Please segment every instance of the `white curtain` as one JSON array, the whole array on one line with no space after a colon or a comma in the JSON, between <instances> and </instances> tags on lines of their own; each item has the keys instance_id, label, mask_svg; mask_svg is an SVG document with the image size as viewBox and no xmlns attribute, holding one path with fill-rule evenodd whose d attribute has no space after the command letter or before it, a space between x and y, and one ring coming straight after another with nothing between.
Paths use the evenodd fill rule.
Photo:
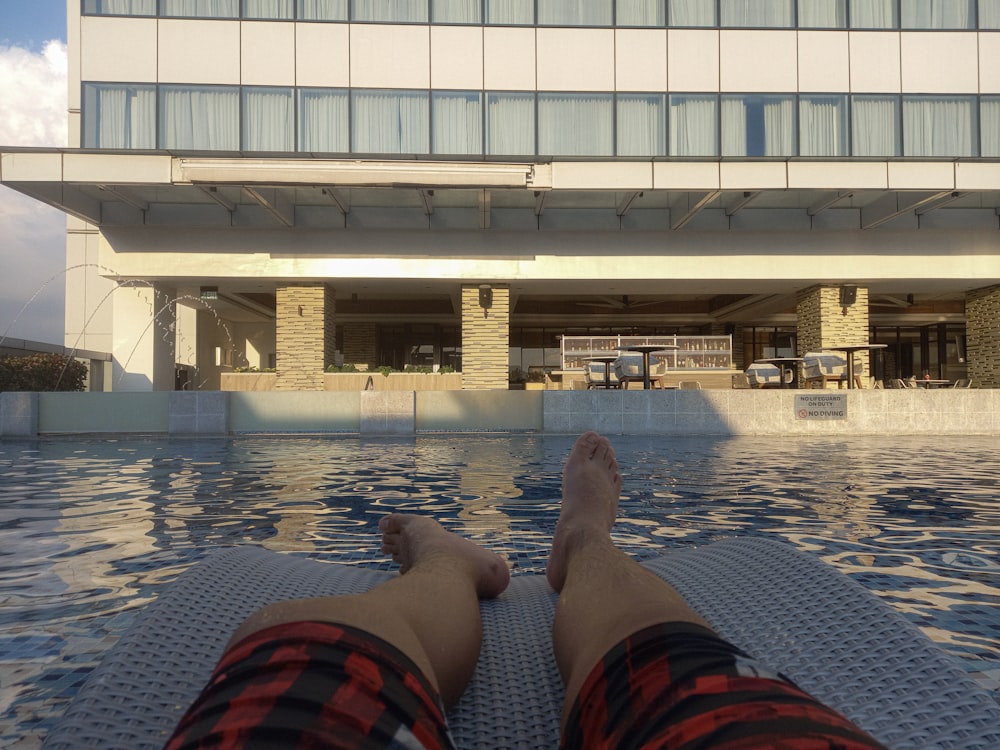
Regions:
<instances>
[{"instance_id":1,"label":"white curtain","mask_svg":"<svg viewBox=\"0 0 1000 750\"><path fill-rule=\"evenodd\" d=\"M154 86L88 85L85 100L88 108L87 117L87 131L84 143L91 148L120 149L154 149L156 145L156 96Z\"/></svg>"},{"instance_id":2,"label":"white curtain","mask_svg":"<svg viewBox=\"0 0 1000 750\"><path fill-rule=\"evenodd\" d=\"M538 25L598 26L612 26L613 13L611 0L537 0Z\"/></svg>"},{"instance_id":3,"label":"white curtain","mask_svg":"<svg viewBox=\"0 0 1000 750\"><path fill-rule=\"evenodd\" d=\"M429 154L429 117L428 94L423 92L369 90L353 92L352 107L352 151L359 153L386 153Z\"/></svg>"},{"instance_id":4,"label":"white curtain","mask_svg":"<svg viewBox=\"0 0 1000 750\"><path fill-rule=\"evenodd\" d=\"M848 156L846 117L846 98L842 96L825 96L823 97L804 97L800 98L799 121L799 153L803 156Z\"/></svg>"},{"instance_id":5,"label":"white curtain","mask_svg":"<svg viewBox=\"0 0 1000 750\"><path fill-rule=\"evenodd\" d=\"M981 137L981 157L1000 158L1000 98L992 97L983 97L981 101L980 117Z\"/></svg>"},{"instance_id":6,"label":"white curtain","mask_svg":"<svg viewBox=\"0 0 1000 750\"><path fill-rule=\"evenodd\" d=\"M87 0L84 6L84 12L92 14L146 16L156 16L156 0Z\"/></svg>"},{"instance_id":7,"label":"white curtain","mask_svg":"<svg viewBox=\"0 0 1000 750\"><path fill-rule=\"evenodd\" d=\"M162 86L161 91L160 116L163 147L169 149L238 151L240 143L239 114L240 106L239 91L237 87L215 88L197 88Z\"/></svg>"},{"instance_id":8,"label":"white curtain","mask_svg":"<svg viewBox=\"0 0 1000 750\"><path fill-rule=\"evenodd\" d=\"M534 23L534 0L486 0L486 23L494 25L530 25Z\"/></svg>"},{"instance_id":9,"label":"white curtain","mask_svg":"<svg viewBox=\"0 0 1000 750\"><path fill-rule=\"evenodd\" d=\"M855 97L852 102L852 155L866 157L890 157L899 155L898 120L898 100L893 97Z\"/></svg>"},{"instance_id":10,"label":"white curtain","mask_svg":"<svg viewBox=\"0 0 1000 750\"><path fill-rule=\"evenodd\" d=\"M299 20L338 20L343 21L348 20L348 0L298 0Z\"/></svg>"},{"instance_id":11,"label":"white curtain","mask_svg":"<svg viewBox=\"0 0 1000 750\"><path fill-rule=\"evenodd\" d=\"M721 109L721 125L722 147L721 152L723 156L745 156L747 152L747 119L745 103L741 98L723 98Z\"/></svg>"},{"instance_id":12,"label":"white curtain","mask_svg":"<svg viewBox=\"0 0 1000 750\"><path fill-rule=\"evenodd\" d=\"M669 112L669 154L673 156L715 156L718 152L718 134L717 101L716 97L671 96Z\"/></svg>"},{"instance_id":13,"label":"white curtain","mask_svg":"<svg viewBox=\"0 0 1000 750\"><path fill-rule=\"evenodd\" d=\"M243 0L244 4L243 14L245 18L254 19L294 19L294 0Z\"/></svg>"},{"instance_id":14,"label":"white curtain","mask_svg":"<svg viewBox=\"0 0 1000 750\"><path fill-rule=\"evenodd\" d=\"M967 29L973 27L973 16L972 0L901 0L901 28Z\"/></svg>"},{"instance_id":15,"label":"white curtain","mask_svg":"<svg viewBox=\"0 0 1000 750\"><path fill-rule=\"evenodd\" d=\"M299 130L298 149L303 152L320 153L346 153L350 151L348 113L348 97L345 90L314 89L299 89Z\"/></svg>"},{"instance_id":16,"label":"white curtain","mask_svg":"<svg viewBox=\"0 0 1000 750\"><path fill-rule=\"evenodd\" d=\"M524 156L535 154L535 99L533 94L487 94L487 154L494 155Z\"/></svg>"},{"instance_id":17,"label":"white curtain","mask_svg":"<svg viewBox=\"0 0 1000 750\"><path fill-rule=\"evenodd\" d=\"M614 133L612 98L610 94L538 94L538 117L539 153L546 155L613 155Z\"/></svg>"},{"instance_id":18,"label":"white curtain","mask_svg":"<svg viewBox=\"0 0 1000 750\"><path fill-rule=\"evenodd\" d=\"M996 0L979 0L978 12L979 20L979 28L984 29L1000 29L1000 3Z\"/></svg>"},{"instance_id":19,"label":"white curtain","mask_svg":"<svg viewBox=\"0 0 1000 750\"><path fill-rule=\"evenodd\" d=\"M665 21L663 0L618 0L616 6L616 25L621 26L652 27L663 27Z\"/></svg>"},{"instance_id":20,"label":"white curtain","mask_svg":"<svg viewBox=\"0 0 1000 750\"><path fill-rule=\"evenodd\" d=\"M651 156L664 155L666 151L666 116L665 95L619 95L617 102L617 155L622 156Z\"/></svg>"},{"instance_id":21,"label":"white curtain","mask_svg":"<svg viewBox=\"0 0 1000 750\"><path fill-rule=\"evenodd\" d=\"M247 87L243 89L244 102L242 124L242 148L246 151L294 152L294 108L292 90L283 88Z\"/></svg>"},{"instance_id":22,"label":"white curtain","mask_svg":"<svg viewBox=\"0 0 1000 750\"><path fill-rule=\"evenodd\" d=\"M200 17L239 18L239 0L162 0L162 6L163 14L167 16Z\"/></svg>"},{"instance_id":23,"label":"white curtain","mask_svg":"<svg viewBox=\"0 0 1000 750\"><path fill-rule=\"evenodd\" d=\"M782 97L778 99L769 99L764 106L764 125L765 133L764 156L789 156L794 155L795 147L794 112L794 100L790 97Z\"/></svg>"},{"instance_id":24,"label":"white curtain","mask_svg":"<svg viewBox=\"0 0 1000 750\"><path fill-rule=\"evenodd\" d=\"M850 24L852 28L895 28L895 0L850 0Z\"/></svg>"},{"instance_id":25,"label":"white curtain","mask_svg":"<svg viewBox=\"0 0 1000 750\"><path fill-rule=\"evenodd\" d=\"M798 0L798 25L802 28L846 28L846 0Z\"/></svg>"},{"instance_id":26,"label":"white curtain","mask_svg":"<svg viewBox=\"0 0 1000 750\"><path fill-rule=\"evenodd\" d=\"M432 153L439 154L477 155L483 153L481 95L477 93L466 93L434 93L432 103Z\"/></svg>"},{"instance_id":27,"label":"white curtain","mask_svg":"<svg viewBox=\"0 0 1000 750\"><path fill-rule=\"evenodd\" d=\"M794 17L792 0L721 0L721 25L725 27L794 27Z\"/></svg>"},{"instance_id":28,"label":"white curtain","mask_svg":"<svg viewBox=\"0 0 1000 750\"><path fill-rule=\"evenodd\" d=\"M353 11L352 20L364 22L427 22L427 0L352 0Z\"/></svg>"},{"instance_id":29,"label":"white curtain","mask_svg":"<svg viewBox=\"0 0 1000 750\"><path fill-rule=\"evenodd\" d=\"M716 25L715 0L668 0L668 22L670 26L710 27Z\"/></svg>"},{"instance_id":30,"label":"white curtain","mask_svg":"<svg viewBox=\"0 0 1000 750\"><path fill-rule=\"evenodd\" d=\"M961 157L974 155L974 97L932 98L903 98L904 156L930 156Z\"/></svg>"},{"instance_id":31,"label":"white curtain","mask_svg":"<svg viewBox=\"0 0 1000 750\"><path fill-rule=\"evenodd\" d=\"M474 24L480 23L480 13L481 5L480 0L431 0L432 16L432 21L438 23L451 23Z\"/></svg>"}]
</instances>

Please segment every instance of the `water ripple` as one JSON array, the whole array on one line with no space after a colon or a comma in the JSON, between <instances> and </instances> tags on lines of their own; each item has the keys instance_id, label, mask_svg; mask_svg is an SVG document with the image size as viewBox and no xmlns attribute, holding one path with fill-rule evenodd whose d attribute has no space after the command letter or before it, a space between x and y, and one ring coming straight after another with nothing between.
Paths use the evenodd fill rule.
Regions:
<instances>
[{"instance_id":1,"label":"water ripple","mask_svg":"<svg viewBox=\"0 0 1000 750\"><path fill-rule=\"evenodd\" d=\"M558 515L562 465L573 440L562 436L495 435L388 439L324 438L205 440L64 440L0 443L0 668L17 675L0 693L0 746L44 729L102 653L132 621L134 614L182 571L215 548L249 543L319 559L389 569L392 562L379 551L377 523L384 514L399 511L431 514L447 526L504 555L516 572L542 573ZM758 440L753 438L670 440L630 437L615 440L625 482L615 541L641 560L668 548L697 546L739 535L775 536L816 554L885 600L975 671L1000 670L1000 540L1000 461L992 438Z\"/></svg>"}]
</instances>

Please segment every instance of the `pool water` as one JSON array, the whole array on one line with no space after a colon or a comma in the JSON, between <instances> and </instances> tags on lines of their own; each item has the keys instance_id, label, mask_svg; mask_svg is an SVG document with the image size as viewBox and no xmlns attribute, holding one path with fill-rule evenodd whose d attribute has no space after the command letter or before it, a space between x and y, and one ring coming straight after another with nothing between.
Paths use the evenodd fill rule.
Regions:
<instances>
[{"instance_id":1,"label":"pool water","mask_svg":"<svg viewBox=\"0 0 1000 750\"><path fill-rule=\"evenodd\" d=\"M438 435L401 438L316 437L209 439L109 439L0 442L0 748L37 748L92 668L143 607L178 574L216 547L246 544L359 565L392 567L378 549L377 519L391 511L422 512L506 555L516 574L543 572L558 511L562 465L573 438L535 435ZM614 440L625 482L615 539L639 560L671 549L743 534L781 538L824 559L877 594L958 658L989 690L1000 686L1000 457L994 437L804 439L620 437Z\"/></svg>"}]
</instances>

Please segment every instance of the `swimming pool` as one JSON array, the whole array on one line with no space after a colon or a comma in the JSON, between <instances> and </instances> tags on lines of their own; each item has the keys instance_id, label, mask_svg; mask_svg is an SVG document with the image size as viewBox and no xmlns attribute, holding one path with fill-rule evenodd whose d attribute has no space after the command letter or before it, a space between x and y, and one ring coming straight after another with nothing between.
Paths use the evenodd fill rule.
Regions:
<instances>
[{"instance_id":1,"label":"swimming pool","mask_svg":"<svg viewBox=\"0 0 1000 750\"><path fill-rule=\"evenodd\" d=\"M574 438L548 435L436 435L402 438L319 437L208 439L113 439L0 442L0 747L35 748L103 653L161 587L214 547L247 544L360 565L391 567L378 550L377 518L390 511L423 512L507 555L516 572L542 572L558 511L561 467ZM992 690L1000 683L1000 461L995 438L808 439L618 437L615 442L625 481L616 540L639 559L671 547L704 544L720 538L747 534L782 538L823 558L882 597L962 661Z\"/></svg>"}]
</instances>

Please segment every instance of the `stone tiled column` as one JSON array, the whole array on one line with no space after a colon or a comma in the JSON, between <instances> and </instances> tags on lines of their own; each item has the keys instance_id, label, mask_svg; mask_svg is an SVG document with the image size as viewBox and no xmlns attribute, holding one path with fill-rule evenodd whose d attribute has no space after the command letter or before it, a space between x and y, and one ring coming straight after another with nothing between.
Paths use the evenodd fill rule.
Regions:
<instances>
[{"instance_id":1,"label":"stone tiled column","mask_svg":"<svg viewBox=\"0 0 1000 750\"><path fill-rule=\"evenodd\" d=\"M480 284L462 286L462 363L463 389L508 389L510 299L509 286L492 284L492 303L489 308L480 307Z\"/></svg>"},{"instance_id":2,"label":"stone tiled column","mask_svg":"<svg viewBox=\"0 0 1000 750\"><path fill-rule=\"evenodd\" d=\"M343 358L344 364L353 364L360 370L373 370L379 365L376 359L378 330L375 323L343 324Z\"/></svg>"},{"instance_id":3,"label":"stone tiled column","mask_svg":"<svg viewBox=\"0 0 1000 750\"><path fill-rule=\"evenodd\" d=\"M857 287L855 304L845 307L840 304L840 286L815 286L799 291L797 298L797 340L798 356L830 346L864 343L869 342L869 297L867 287ZM868 352L859 352L855 358L855 375L865 376L870 373Z\"/></svg>"},{"instance_id":4,"label":"stone tiled column","mask_svg":"<svg viewBox=\"0 0 1000 750\"><path fill-rule=\"evenodd\" d=\"M276 390L324 390L324 371L327 365L332 364L335 347L334 315L335 311L335 291L324 283L296 283L277 287L276 293L276 363L277 367Z\"/></svg>"},{"instance_id":5,"label":"stone tiled column","mask_svg":"<svg viewBox=\"0 0 1000 750\"><path fill-rule=\"evenodd\" d=\"M989 287L970 291L966 296L967 356L969 377L976 387L1000 388L1000 284Z\"/></svg>"}]
</instances>

